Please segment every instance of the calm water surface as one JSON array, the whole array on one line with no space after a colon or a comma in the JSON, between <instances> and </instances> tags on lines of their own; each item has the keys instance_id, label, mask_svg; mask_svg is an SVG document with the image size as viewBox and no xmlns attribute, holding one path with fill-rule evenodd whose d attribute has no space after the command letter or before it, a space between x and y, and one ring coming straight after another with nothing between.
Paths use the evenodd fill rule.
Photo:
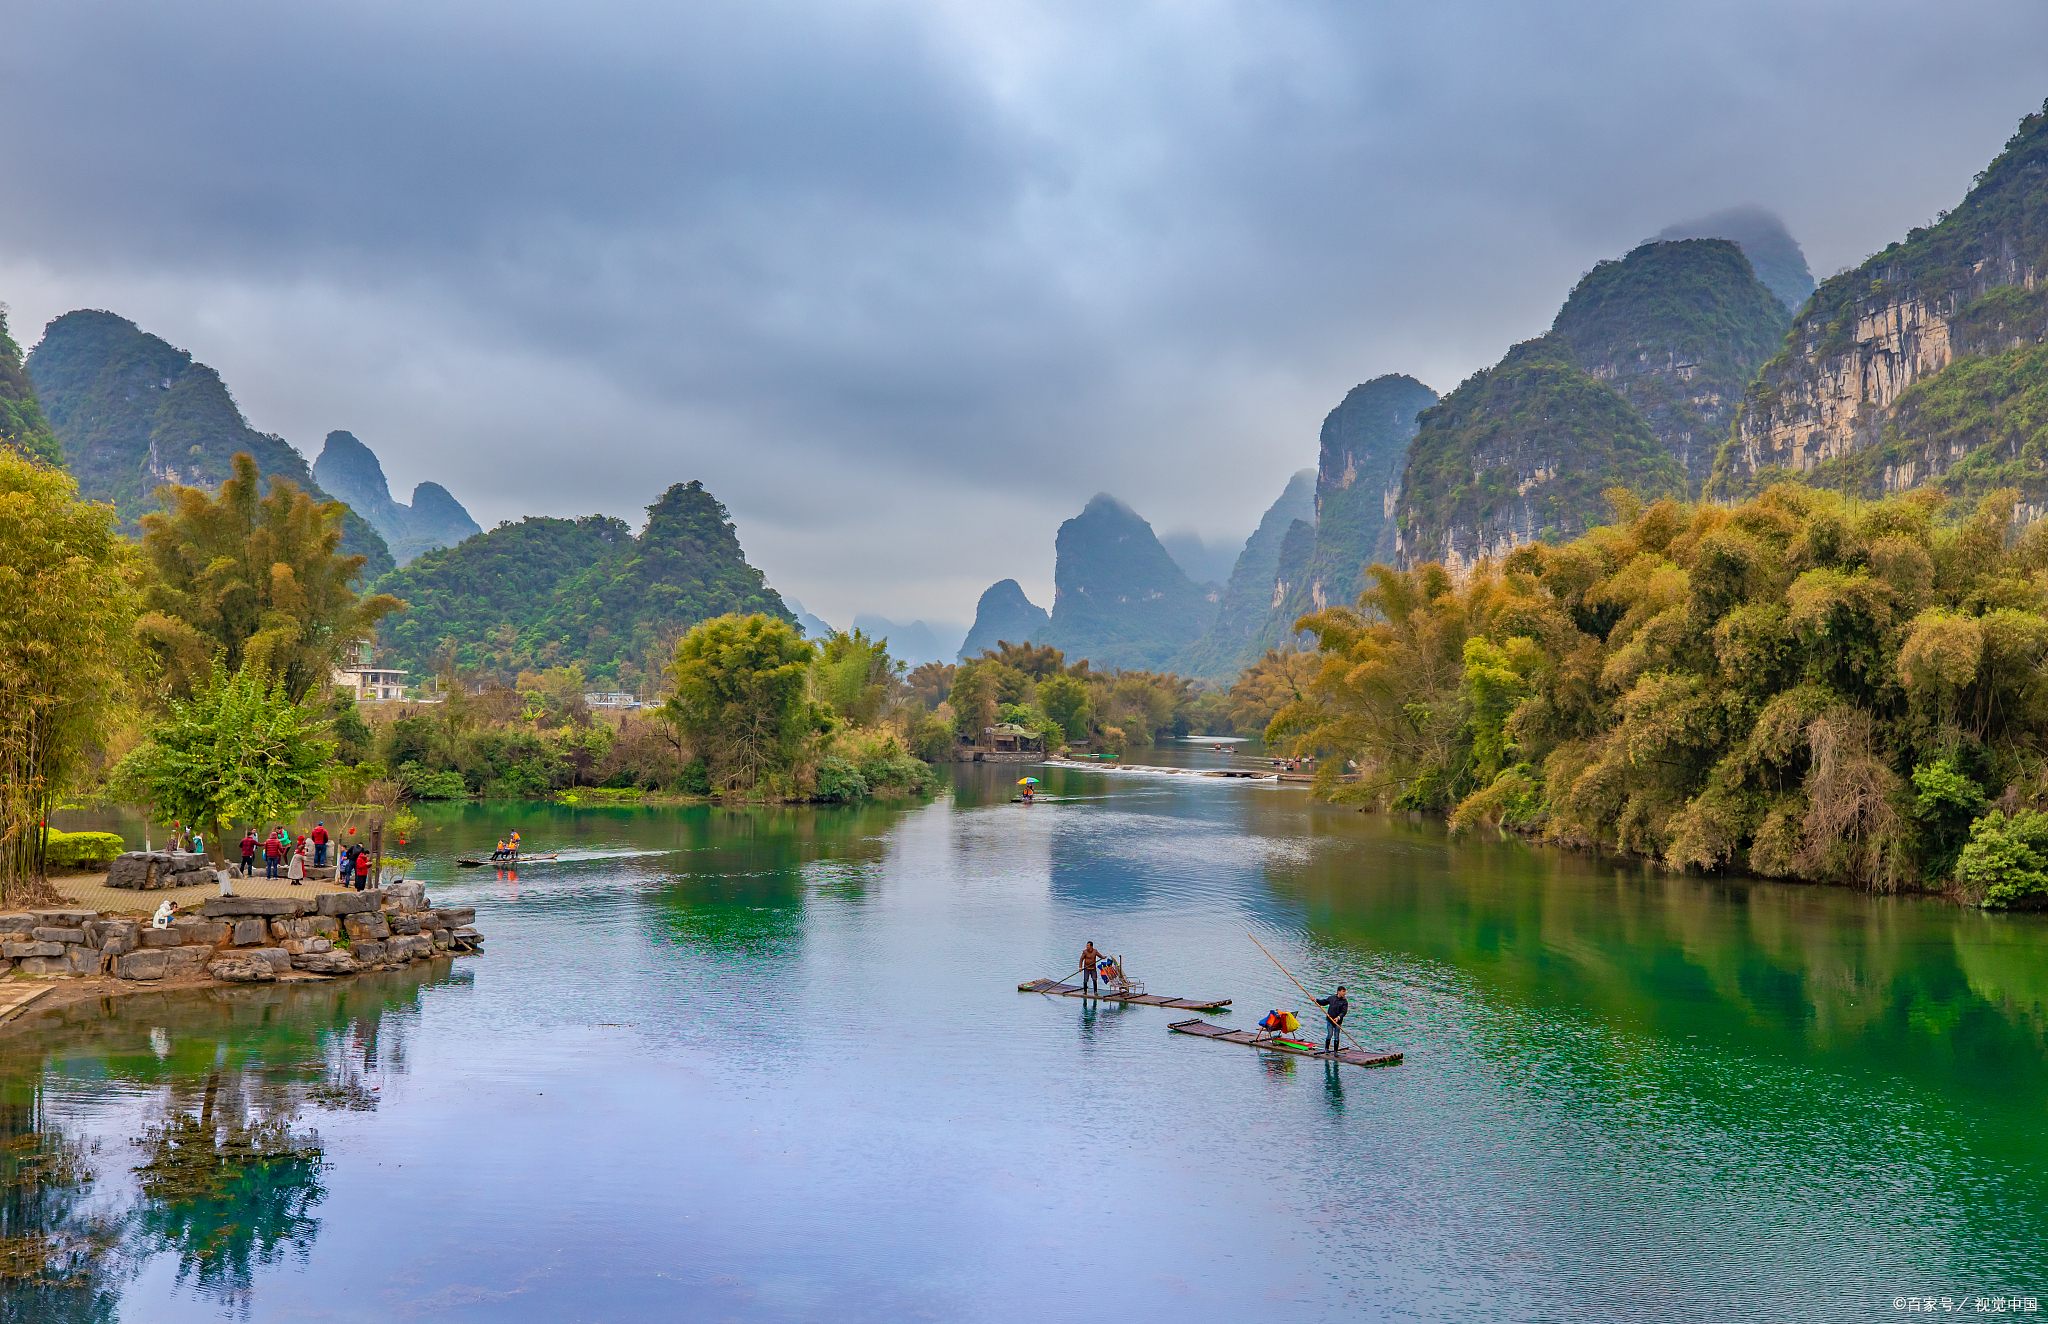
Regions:
<instances>
[{"instance_id":1,"label":"calm water surface","mask_svg":"<svg viewBox=\"0 0 2048 1324\"><path fill-rule=\"evenodd\" d=\"M1314 805L1301 789L1183 777L1044 770L1045 802L1009 804L1015 770L962 768L950 797L913 809L630 809L488 804L430 810L426 854L482 849L513 827L569 857L510 877L423 864L436 900L476 906L489 954L356 981L127 999L52 1015L0 1044L4 1235L50 1237L65 1282L0 1286L0 1320L978 1320L1897 1318L1896 1297L2047 1296L2048 922L1816 889L1665 877L1505 841L1447 843L1439 827ZM1394 1069L1340 1068L1167 1033L1176 1013L1017 994L1018 981L1063 970L1091 938L1158 992L1235 998L1234 1023L1305 1002L1246 936L1254 933L1317 990L1348 981L1359 1038L1408 1053ZM270 1157L209 1185L207 1133Z\"/></svg>"}]
</instances>

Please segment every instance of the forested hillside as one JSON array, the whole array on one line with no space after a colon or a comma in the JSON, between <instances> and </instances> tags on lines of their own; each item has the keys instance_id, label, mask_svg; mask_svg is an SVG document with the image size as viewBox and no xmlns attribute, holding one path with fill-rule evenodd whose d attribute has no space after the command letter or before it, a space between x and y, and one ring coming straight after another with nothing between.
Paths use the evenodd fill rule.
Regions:
<instances>
[{"instance_id":1,"label":"forested hillside","mask_svg":"<svg viewBox=\"0 0 2048 1324\"><path fill-rule=\"evenodd\" d=\"M531 517L429 553L384 578L377 587L406 601L411 610L384 627L380 640L397 665L428 674L448 664L511 679L522 671L580 664L592 683L607 681L634 688L657 674L676 635L699 621L727 613L763 613L794 623L794 618L758 570L748 565L725 509L697 482L674 485L648 510L649 522L637 538L623 521L600 515L571 520Z\"/></svg>"},{"instance_id":2,"label":"forested hillside","mask_svg":"<svg viewBox=\"0 0 2048 1324\"><path fill-rule=\"evenodd\" d=\"M1698 493L1743 385L1773 347L1788 318L1782 302L1757 279L1738 245L1723 239L1691 239L1640 246L1621 260L1600 263L1577 284L1546 336L1512 347L1498 366L1475 375L1428 413L1410 449L1397 514L1396 552L1401 565L1441 561L1456 570L1533 540L1555 541L1578 535L1602 518L1601 491L1623 485L1648 499Z\"/></svg>"},{"instance_id":3,"label":"forested hillside","mask_svg":"<svg viewBox=\"0 0 2048 1324\"><path fill-rule=\"evenodd\" d=\"M41 410L33 384L23 365L21 351L10 335L5 312L0 310L0 445L9 446L34 459L51 464L62 464L61 448Z\"/></svg>"},{"instance_id":4,"label":"forested hillside","mask_svg":"<svg viewBox=\"0 0 2048 1324\"><path fill-rule=\"evenodd\" d=\"M248 452L264 477L286 477L319 500L333 499L315 481L304 458L281 437L250 428L217 372L124 318L105 311L75 311L53 321L27 361L27 369L83 498L113 503L125 530L133 534L142 513L155 508L155 489L166 482L214 490L231 475L233 455ZM375 578L395 564L383 539L360 515L350 510L344 517L342 552L367 557L366 574Z\"/></svg>"}]
</instances>

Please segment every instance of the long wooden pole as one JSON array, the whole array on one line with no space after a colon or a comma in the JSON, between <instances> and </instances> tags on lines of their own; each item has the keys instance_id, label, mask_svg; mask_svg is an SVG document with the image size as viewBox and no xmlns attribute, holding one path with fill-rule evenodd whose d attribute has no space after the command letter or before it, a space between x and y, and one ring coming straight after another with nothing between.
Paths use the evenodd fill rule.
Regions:
<instances>
[{"instance_id":1,"label":"long wooden pole","mask_svg":"<svg viewBox=\"0 0 2048 1324\"><path fill-rule=\"evenodd\" d=\"M1310 999L1311 1005L1315 1005L1316 1001L1311 993L1254 936L1247 935L1260 949L1303 994ZM1355 1038L1351 1036L1341 1023L1334 1020L1325 1009L1326 1020L1333 1024L1355 1049L1364 1052L1362 1047Z\"/></svg>"}]
</instances>

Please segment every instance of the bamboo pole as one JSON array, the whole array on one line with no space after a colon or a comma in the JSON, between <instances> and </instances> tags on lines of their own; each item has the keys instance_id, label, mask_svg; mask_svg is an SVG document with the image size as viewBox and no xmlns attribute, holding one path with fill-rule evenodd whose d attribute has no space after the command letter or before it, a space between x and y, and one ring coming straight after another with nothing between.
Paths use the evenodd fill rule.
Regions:
<instances>
[{"instance_id":1,"label":"bamboo pole","mask_svg":"<svg viewBox=\"0 0 2048 1324\"><path fill-rule=\"evenodd\" d=\"M1303 994L1310 999L1311 1005L1315 1005L1316 1001L1311 993L1278 960L1255 936L1247 935L1260 949ZM1354 1048L1363 1053L1365 1050L1340 1022L1334 1021L1325 1009L1326 1020L1335 1025L1341 1035L1350 1042Z\"/></svg>"}]
</instances>

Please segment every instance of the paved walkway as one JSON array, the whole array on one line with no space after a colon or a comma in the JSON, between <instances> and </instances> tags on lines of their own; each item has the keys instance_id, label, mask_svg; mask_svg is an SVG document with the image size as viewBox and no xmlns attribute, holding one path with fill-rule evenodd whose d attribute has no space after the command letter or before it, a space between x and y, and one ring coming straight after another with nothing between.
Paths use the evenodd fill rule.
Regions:
<instances>
[{"instance_id":1,"label":"paved walkway","mask_svg":"<svg viewBox=\"0 0 2048 1324\"><path fill-rule=\"evenodd\" d=\"M68 899L101 912L152 915L163 900L170 899L182 910L219 895L218 885L210 882L199 886L142 891L108 888L106 874L82 874L51 878L51 885ZM287 879L270 880L259 874L248 879L235 878L233 884L236 895L258 897L308 897L330 892L350 890L329 882L307 881L295 888Z\"/></svg>"}]
</instances>

